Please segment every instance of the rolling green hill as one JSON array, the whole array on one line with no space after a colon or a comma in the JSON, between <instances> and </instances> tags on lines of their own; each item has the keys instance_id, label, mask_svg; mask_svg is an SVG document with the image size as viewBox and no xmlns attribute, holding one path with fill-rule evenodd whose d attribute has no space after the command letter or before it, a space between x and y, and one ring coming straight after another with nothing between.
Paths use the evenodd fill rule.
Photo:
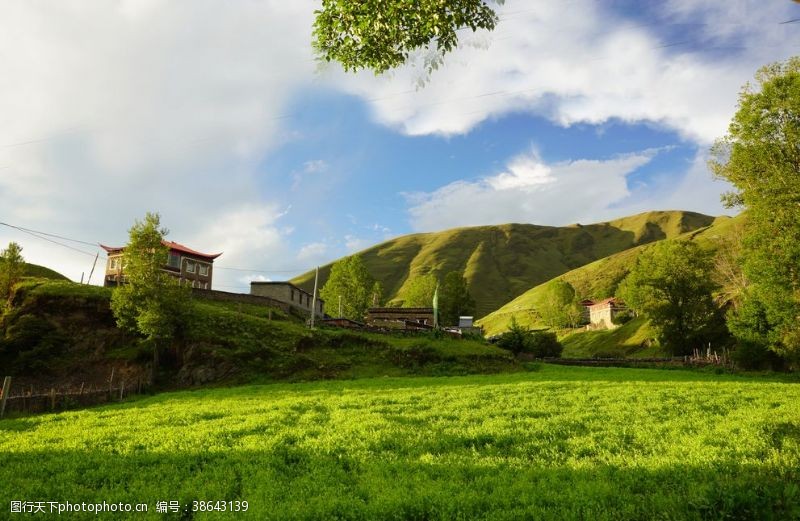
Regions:
<instances>
[{"instance_id":1,"label":"rolling green hill","mask_svg":"<svg viewBox=\"0 0 800 521\"><path fill-rule=\"evenodd\" d=\"M49 268L34 264L26 263L24 276L28 277L43 278L55 280L69 280L65 276Z\"/></svg>"},{"instance_id":2,"label":"rolling green hill","mask_svg":"<svg viewBox=\"0 0 800 521\"><path fill-rule=\"evenodd\" d=\"M47 267L29 263L25 263L25 270L22 276L29 277L57 280L69 280L65 276ZM0 264L2 264L3 260L0 260Z\"/></svg>"},{"instance_id":3,"label":"rolling green hill","mask_svg":"<svg viewBox=\"0 0 800 521\"><path fill-rule=\"evenodd\" d=\"M441 277L452 269L464 272L477 305L476 316L481 317L500 307L532 287L584 265L642 244L673 237L709 226L716 218L696 213L679 211L653 211L602 223L586 225L576 224L564 227L541 226L529 224L510 224L461 228L437 232L402 236L359 252L372 276L383 284L387 301L402 304L409 280L432 271ZM294 278L292 282L309 291L313 289L313 271ZM324 284L330 272L330 264L320 268L320 283Z\"/></svg>"},{"instance_id":4,"label":"rolling green hill","mask_svg":"<svg viewBox=\"0 0 800 521\"><path fill-rule=\"evenodd\" d=\"M619 282L626 276L639 254L647 245L641 245L609 256L563 274L558 277L572 284L580 298L605 298L613 295ZM520 324L536 327L542 327L537 321L536 310L544 293L545 282L528 290L500 308L479 320L478 324L483 326L486 334L491 335L501 333L506 330L513 315ZM744 214L734 218L728 217L718 217L707 226L679 235L680 238L697 241L703 247L712 248L720 240L729 236L743 222ZM636 337L642 336L640 331Z\"/></svg>"}]
</instances>

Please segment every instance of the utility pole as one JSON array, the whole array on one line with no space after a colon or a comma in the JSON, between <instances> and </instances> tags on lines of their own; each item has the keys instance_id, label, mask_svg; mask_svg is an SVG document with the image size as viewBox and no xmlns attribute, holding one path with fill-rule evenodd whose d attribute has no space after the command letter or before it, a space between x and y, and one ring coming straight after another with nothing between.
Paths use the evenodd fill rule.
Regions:
<instances>
[{"instance_id":1,"label":"utility pole","mask_svg":"<svg viewBox=\"0 0 800 521\"><path fill-rule=\"evenodd\" d=\"M91 279L99 256L99 253L97 253L94 260L93 265L88 278L87 281L87 285L90 284Z\"/></svg>"},{"instance_id":2,"label":"utility pole","mask_svg":"<svg viewBox=\"0 0 800 521\"><path fill-rule=\"evenodd\" d=\"M338 317L341 318L342 318L342 297L340 294L338 297Z\"/></svg>"},{"instance_id":3,"label":"utility pole","mask_svg":"<svg viewBox=\"0 0 800 521\"><path fill-rule=\"evenodd\" d=\"M316 267L315 274L314 286L312 299L311 314L311 320L310 325L311 329L314 329L314 325L316 309L317 291L318 283L319 267Z\"/></svg>"}]
</instances>

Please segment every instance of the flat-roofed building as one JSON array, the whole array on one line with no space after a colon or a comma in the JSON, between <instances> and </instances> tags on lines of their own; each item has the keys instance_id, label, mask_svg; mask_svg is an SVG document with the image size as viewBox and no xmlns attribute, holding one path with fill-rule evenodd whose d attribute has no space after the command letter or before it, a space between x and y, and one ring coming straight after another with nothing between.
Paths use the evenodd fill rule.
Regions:
<instances>
[{"instance_id":1,"label":"flat-roofed building","mask_svg":"<svg viewBox=\"0 0 800 521\"><path fill-rule=\"evenodd\" d=\"M252 281L250 284L250 294L260 296L269 297L275 300L288 304L298 310L311 314L313 295L310 293L287 281ZM324 301L317 297L316 302L315 316L321 318L325 316L324 309Z\"/></svg>"}]
</instances>

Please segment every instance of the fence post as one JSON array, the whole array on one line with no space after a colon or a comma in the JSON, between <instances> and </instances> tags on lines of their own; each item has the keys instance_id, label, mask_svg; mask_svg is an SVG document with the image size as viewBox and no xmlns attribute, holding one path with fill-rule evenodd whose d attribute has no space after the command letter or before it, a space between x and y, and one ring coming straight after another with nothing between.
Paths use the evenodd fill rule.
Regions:
<instances>
[{"instance_id":1,"label":"fence post","mask_svg":"<svg viewBox=\"0 0 800 521\"><path fill-rule=\"evenodd\" d=\"M51 402L51 411L55 411L56 394L54 388L51 388L50 394Z\"/></svg>"},{"instance_id":2,"label":"fence post","mask_svg":"<svg viewBox=\"0 0 800 521\"><path fill-rule=\"evenodd\" d=\"M121 401L123 400L124 392L124 380L122 380L120 386L120 391L119 400Z\"/></svg>"},{"instance_id":3,"label":"fence post","mask_svg":"<svg viewBox=\"0 0 800 521\"><path fill-rule=\"evenodd\" d=\"M2 390L2 395L0 406L0 419L4 418L6 403L10 389L11 381L11 377L7 375L4 379Z\"/></svg>"}]
</instances>

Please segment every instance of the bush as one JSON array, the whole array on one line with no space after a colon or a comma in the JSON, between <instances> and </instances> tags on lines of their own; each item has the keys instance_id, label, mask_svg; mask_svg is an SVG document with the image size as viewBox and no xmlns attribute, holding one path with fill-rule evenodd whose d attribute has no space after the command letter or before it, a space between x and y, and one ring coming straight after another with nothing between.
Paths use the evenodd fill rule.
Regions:
<instances>
[{"instance_id":1,"label":"bush","mask_svg":"<svg viewBox=\"0 0 800 521\"><path fill-rule=\"evenodd\" d=\"M633 312L629 309L625 309L620 311L613 315L612 320L613 324L618 325L623 325L625 324L634 318Z\"/></svg>"},{"instance_id":2,"label":"bush","mask_svg":"<svg viewBox=\"0 0 800 521\"><path fill-rule=\"evenodd\" d=\"M780 370L784 368L785 364L785 360L773 351L761 343L748 341L740 341L734 350L731 351L730 358L738 368L746 370L760 370L765 369Z\"/></svg>"},{"instance_id":3,"label":"bush","mask_svg":"<svg viewBox=\"0 0 800 521\"><path fill-rule=\"evenodd\" d=\"M528 352L529 344L530 330L526 327L519 324L512 315L509 331L501 335L497 341L497 346L510 351L515 354L524 352Z\"/></svg>"},{"instance_id":4,"label":"bush","mask_svg":"<svg viewBox=\"0 0 800 521\"><path fill-rule=\"evenodd\" d=\"M536 331L530 332L529 341L529 352L538 358L544 358L551 357L560 358L562 353L563 347L558 340L556 333L547 331Z\"/></svg>"},{"instance_id":5,"label":"bush","mask_svg":"<svg viewBox=\"0 0 800 521\"><path fill-rule=\"evenodd\" d=\"M538 358L553 357L560 357L563 349L554 332L544 331L532 331L528 328L517 323L517 321L512 317L508 332L504 333L497 342L497 346L508 350L516 354L523 353L528 353L533 355Z\"/></svg>"}]
</instances>

